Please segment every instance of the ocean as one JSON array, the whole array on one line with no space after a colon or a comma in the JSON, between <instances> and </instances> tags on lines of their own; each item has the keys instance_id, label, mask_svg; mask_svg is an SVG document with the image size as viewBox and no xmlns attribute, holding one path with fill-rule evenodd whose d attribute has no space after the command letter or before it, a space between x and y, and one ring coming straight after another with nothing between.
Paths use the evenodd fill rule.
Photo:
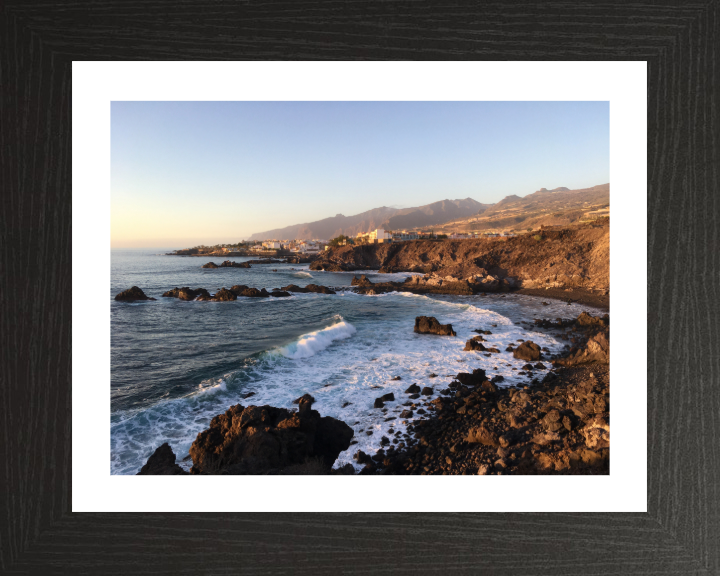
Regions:
<instances>
[{"instance_id":1,"label":"ocean","mask_svg":"<svg viewBox=\"0 0 720 576\"><path fill-rule=\"evenodd\" d=\"M201 269L207 261L222 262L222 257L180 257L163 255L171 249L111 251L111 474L136 474L157 447L168 441L182 466L189 470L190 460L182 462L197 434L208 427L211 419L235 403L293 408L292 400L310 392L321 415L341 419L354 429L357 443L339 455L336 466L354 462L352 456L358 449L372 455L389 429L405 431L400 419L385 421L399 414L407 396L403 391L413 383L434 388L433 399L452 381L455 374L483 367L489 376L503 375L501 386L527 384L529 378L517 374L525 363L504 350L511 341L532 340L556 354L566 343L522 323L538 318L577 317L582 311L597 314L591 307L561 302L523 295L427 296L404 293L361 295L348 291L354 273L310 271L307 265L286 264L254 265L250 268ZM311 283L346 288L335 295L295 294L288 298L241 298L231 302L188 302L160 296L174 287L206 288L211 292L238 284L269 289L293 284L304 286ZM442 323L452 323L457 338L414 334L415 316L434 316ZM488 358L480 353L462 351L475 329L491 330L484 344L502 350ZM157 301L115 302L114 295L135 285ZM387 414L373 408L374 399L393 391L397 401L386 404ZM410 274L381 274L363 271L373 282L404 279ZM541 377L546 371L537 370L534 375ZM237 263L251 258L233 258Z\"/></svg>"}]
</instances>

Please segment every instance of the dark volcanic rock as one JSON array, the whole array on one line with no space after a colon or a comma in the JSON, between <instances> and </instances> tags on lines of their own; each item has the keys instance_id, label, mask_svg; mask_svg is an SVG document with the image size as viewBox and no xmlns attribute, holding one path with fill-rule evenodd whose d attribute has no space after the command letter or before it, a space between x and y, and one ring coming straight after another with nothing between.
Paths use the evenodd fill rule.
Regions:
<instances>
[{"instance_id":1,"label":"dark volcanic rock","mask_svg":"<svg viewBox=\"0 0 720 576\"><path fill-rule=\"evenodd\" d=\"M211 297L208 291L204 288L200 288L193 290L188 287L178 288L177 287L162 294L163 297L174 297L186 301L191 301L200 296L204 296L206 299L210 299Z\"/></svg>"},{"instance_id":2,"label":"dark volcanic rock","mask_svg":"<svg viewBox=\"0 0 720 576\"><path fill-rule=\"evenodd\" d=\"M603 332L599 332L590 338L585 346L572 352L565 358L557 360L556 363L565 366L574 366L593 363L609 364L609 329L606 328Z\"/></svg>"},{"instance_id":3,"label":"dark volcanic rock","mask_svg":"<svg viewBox=\"0 0 720 576\"><path fill-rule=\"evenodd\" d=\"M406 393L411 394L415 394L420 392L421 388L416 384L413 384L405 390Z\"/></svg>"},{"instance_id":4,"label":"dark volcanic rock","mask_svg":"<svg viewBox=\"0 0 720 576\"><path fill-rule=\"evenodd\" d=\"M334 291L327 287L319 285L314 284L310 284L305 287L300 287L296 285L292 284L285 287L282 287L281 290L289 292L304 293L313 293L332 294L336 294Z\"/></svg>"},{"instance_id":5,"label":"dark volcanic rock","mask_svg":"<svg viewBox=\"0 0 720 576\"><path fill-rule=\"evenodd\" d=\"M356 452L352 459L356 460L359 464L368 464L372 462L372 460L370 456L364 452L360 450L360 451Z\"/></svg>"},{"instance_id":6,"label":"dark volcanic rock","mask_svg":"<svg viewBox=\"0 0 720 576\"><path fill-rule=\"evenodd\" d=\"M497 434L489 429L485 426L481 425L470 430L466 439L467 442L472 443L480 443L489 446L499 446L499 439Z\"/></svg>"},{"instance_id":7,"label":"dark volcanic rock","mask_svg":"<svg viewBox=\"0 0 720 576\"><path fill-rule=\"evenodd\" d=\"M380 397L375 399L373 407L376 408L383 408L384 406L384 402L382 397Z\"/></svg>"},{"instance_id":8,"label":"dark volcanic rock","mask_svg":"<svg viewBox=\"0 0 720 576\"><path fill-rule=\"evenodd\" d=\"M210 262L202 266L202 268L214 269L221 268L251 268L250 262L246 262L238 263L233 261L225 260L220 265L216 265L214 262Z\"/></svg>"},{"instance_id":9,"label":"dark volcanic rock","mask_svg":"<svg viewBox=\"0 0 720 576\"><path fill-rule=\"evenodd\" d=\"M238 294L238 296L247 297L269 297L270 295L265 288L259 290L256 288L247 288ZM235 292L235 290L232 291Z\"/></svg>"},{"instance_id":10,"label":"dark volcanic rock","mask_svg":"<svg viewBox=\"0 0 720 576\"><path fill-rule=\"evenodd\" d=\"M232 301L237 300L237 295L230 290L223 288L217 292L213 298L213 300L218 301Z\"/></svg>"},{"instance_id":11,"label":"dark volcanic rock","mask_svg":"<svg viewBox=\"0 0 720 576\"><path fill-rule=\"evenodd\" d=\"M147 462L136 475L183 475L188 473L176 464L176 457L168 443L164 443L150 456Z\"/></svg>"},{"instance_id":12,"label":"dark volcanic rock","mask_svg":"<svg viewBox=\"0 0 720 576\"><path fill-rule=\"evenodd\" d=\"M513 351L513 358L531 361L536 361L541 359L541 351L540 346L531 341L525 341Z\"/></svg>"},{"instance_id":13,"label":"dark volcanic rock","mask_svg":"<svg viewBox=\"0 0 720 576\"><path fill-rule=\"evenodd\" d=\"M351 282L351 286L358 286L365 287L374 285L374 283L368 279L366 275L361 275L360 277L354 276Z\"/></svg>"},{"instance_id":14,"label":"dark volcanic rock","mask_svg":"<svg viewBox=\"0 0 720 576\"><path fill-rule=\"evenodd\" d=\"M416 317L414 331L415 333L430 334L455 336L457 335L450 324L441 325L435 317L420 316Z\"/></svg>"},{"instance_id":15,"label":"dark volcanic rock","mask_svg":"<svg viewBox=\"0 0 720 576\"><path fill-rule=\"evenodd\" d=\"M456 377L457 381L466 386L474 386L482 384L486 379L486 375L485 370L481 369L475 369L472 374L468 373L458 373Z\"/></svg>"},{"instance_id":16,"label":"dark volcanic rock","mask_svg":"<svg viewBox=\"0 0 720 576\"><path fill-rule=\"evenodd\" d=\"M116 295L114 299L117 301L127 301L150 300L155 300L155 298L150 297L146 296L142 290L138 286L134 286L129 289L122 292Z\"/></svg>"},{"instance_id":17,"label":"dark volcanic rock","mask_svg":"<svg viewBox=\"0 0 720 576\"><path fill-rule=\"evenodd\" d=\"M421 391L421 395L426 396L432 395L434 391L432 387L424 387Z\"/></svg>"},{"instance_id":18,"label":"dark volcanic rock","mask_svg":"<svg viewBox=\"0 0 720 576\"><path fill-rule=\"evenodd\" d=\"M583 311L578 317L576 321L576 325L583 327L589 327L591 326L602 327L606 326L609 322L609 316L606 314L604 318L602 317L595 317Z\"/></svg>"},{"instance_id":19,"label":"dark volcanic rock","mask_svg":"<svg viewBox=\"0 0 720 576\"><path fill-rule=\"evenodd\" d=\"M285 291L279 290L274 290L268 294L271 297L290 297L291 295L290 293Z\"/></svg>"},{"instance_id":20,"label":"dark volcanic rock","mask_svg":"<svg viewBox=\"0 0 720 576\"><path fill-rule=\"evenodd\" d=\"M299 404L304 401L312 403L316 402L315 401L314 397L312 396L308 393L307 393L302 396L292 401L293 404Z\"/></svg>"},{"instance_id":21,"label":"dark volcanic rock","mask_svg":"<svg viewBox=\"0 0 720 576\"><path fill-rule=\"evenodd\" d=\"M268 406L232 406L224 413L213 418L208 429L199 433L190 450L193 461L193 474L256 474L289 473L293 466L301 465L312 459L319 459L328 471L340 453L348 448L353 435L352 429L343 422L330 417L321 417L317 411L311 409L311 403L302 398L299 412Z\"/></svg>"},{"instance_id":22,"label":"dark volcanic rock","mask_svg":"<svg viewBox=\"0 0 720 576\"><path fill-rule=\"evenodd\" d=\"M481 336L476 336L467 341L465 346L464 351L485 351L487 350L483 344L481 343L483 340Z\"/></svg>"},{"instance_id":23,"label":"dark volcanic rock","mask_svg":"<svg viewBox=\"0 0 720 576\"><path fill-rule=\"evenodd\" d=\"M285 263L287 262L283 260L273 259L267 258L269 259L258 259L246 261L244 264L249 264L247 265L256 264L274 264ZM292 262L288 259L288 263L300 263L298 262Z\"/></svg>"}]
</instances>

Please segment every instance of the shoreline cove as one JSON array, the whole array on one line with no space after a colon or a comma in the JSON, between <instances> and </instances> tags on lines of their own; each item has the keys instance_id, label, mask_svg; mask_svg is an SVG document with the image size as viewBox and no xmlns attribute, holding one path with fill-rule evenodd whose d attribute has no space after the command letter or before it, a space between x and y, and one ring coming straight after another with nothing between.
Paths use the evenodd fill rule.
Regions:
<instances>
[{"instance_id":1,"label":"shoreline cove","mask_svg":"<svg viewBox=\"0 0 720 576\"><path fill-rule=\"evenodd\" d=\"M298 411L293 401L310 394L310 410L352 428L352 442L337 454L332 469L364 474L525 473L552 473L607 473L609 446L588 445L582 430L590 425L609 434L609 385L602 369L552 365L560 358L575 354L594 336L586 326L576 325L583 314L598 318L608 309L609 293L601 288L570 287L524 288L510 286L496 270L468 282L414 274L386 267L361 270L317 270L311 265L271 264L203 269L195 259L165 259L156 252L113 251L111 281L111 474L137 474L159 447L167 444L180 469L187 473L193 465L190 454L194 440L232 406ZM442 325L449 324L456 337L414 333L413 326L420 315L434 318ZM521 341L533 341L543 358L531 364L513 355ZM153 300L114 301L131 286ZM475 442L475 431L481 417L488 427L490 442ZM458 377L480 370L487 378L467 385ZM292 473L331 473L310 463ZM524 419L517 411L516 394L527 394ZM590 379L595 378L592 388L578 388L578 378ZM599 411L575 406L581 396ZM554 401L559 405L550 417L547 405ZM270 467L265 473L287 473ZM275 422L282 430L291 425Z\"/></svg>"}]
</instances>

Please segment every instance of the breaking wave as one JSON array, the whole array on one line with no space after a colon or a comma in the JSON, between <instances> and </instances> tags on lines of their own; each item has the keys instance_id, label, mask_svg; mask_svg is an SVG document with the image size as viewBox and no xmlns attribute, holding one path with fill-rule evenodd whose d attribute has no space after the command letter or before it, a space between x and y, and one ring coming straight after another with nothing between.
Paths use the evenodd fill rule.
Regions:
<instances>
[{"instance_id":1,"label":"breaking wave","mask_svg":"<svg viewBox=\"0 0 720 576\"><path fill-rule=\"evenodd\" d=\"M348 338L356 333L356 328L340 317L341 321L331 326L324 329L306 334L302 336L295 342L283 347L278 350L282 355L293 360L307 358L312 356L331 345L335 341Z\"/></svg>"}]
</instances>

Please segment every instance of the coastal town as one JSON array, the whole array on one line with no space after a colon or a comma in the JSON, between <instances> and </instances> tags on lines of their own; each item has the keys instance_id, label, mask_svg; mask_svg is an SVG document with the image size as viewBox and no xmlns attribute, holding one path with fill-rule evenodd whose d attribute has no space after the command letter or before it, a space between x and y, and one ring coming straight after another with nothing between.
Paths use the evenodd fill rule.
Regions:
<instances>
[{"instance_id":1,"label":"coastal town","mask_svg":"<svg viewBox=\"0 0 720 576\"><path fill-rule=\"evenodd\" d=\"M235 244L223 244L212 246L197 246L193 248L177 250L168 254L187 256L242 256L246 255L283 256L292 255L315 256L336 246L378 244L411 241L416 240L449 240L505 238L514 237L518 235L516 231L506 230L499 232L485 232L481 233L459 232L448 234L439 234L432 230L410 231L405 230L395 231L378 228L365 233L358 233L354 238L342 235L329 240L319 239L306 240L294 239L271 239L262 241L246 242L239 242Z\"/></svg>"}]
</instances>

